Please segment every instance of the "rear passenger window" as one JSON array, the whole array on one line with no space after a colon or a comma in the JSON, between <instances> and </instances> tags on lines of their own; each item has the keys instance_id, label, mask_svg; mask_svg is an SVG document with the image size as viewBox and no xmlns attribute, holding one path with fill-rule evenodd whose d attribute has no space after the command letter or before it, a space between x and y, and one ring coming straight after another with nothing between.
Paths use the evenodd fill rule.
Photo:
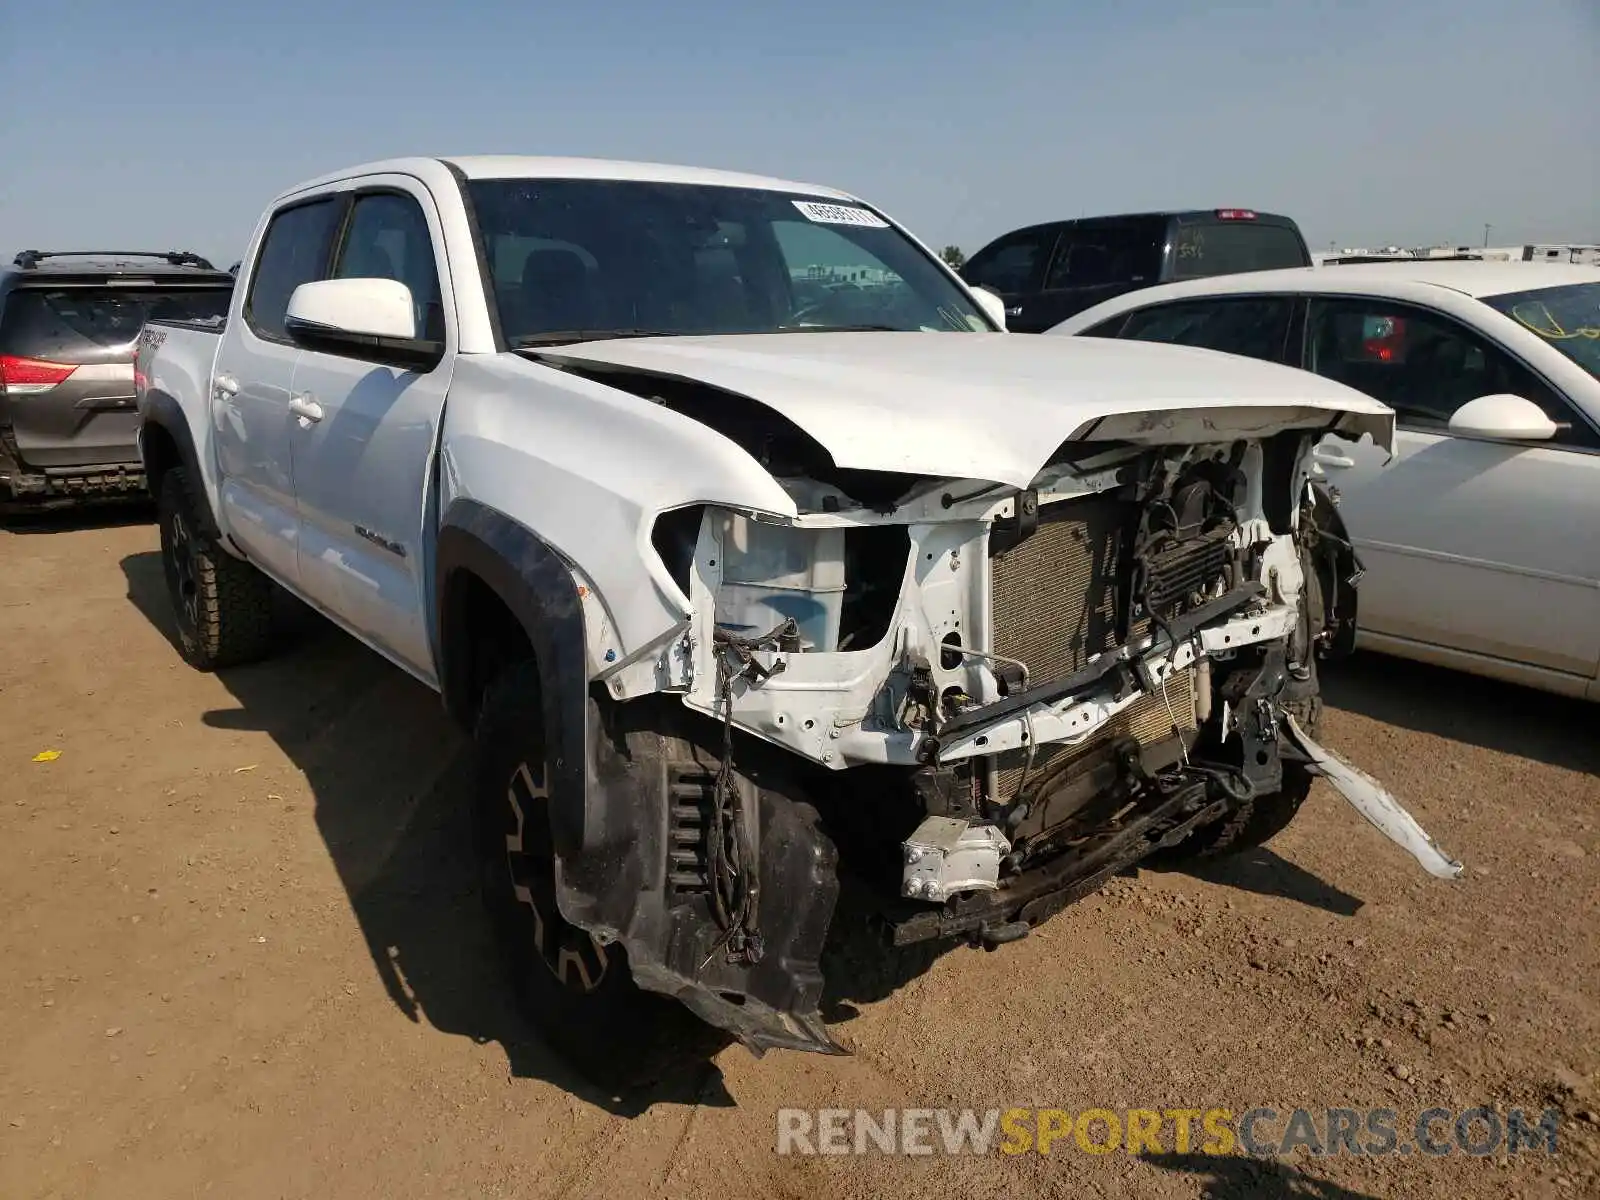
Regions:
<instances>
[{"instance_id":1,"label":"rear passenger window","mask_svg":"<svg viewBox=\"0 0 1600 1200\"><path fill-rule=\"evenodd\" d=\"M443 342L445 330L435 253L425 214L414 197L397 193L372 193L356 199L333 278L381 278L401 282L410 290L414 306L417 337Z\"/></svg>"},{"instance_id":2,"label":"rear passenger window","mask_svg":"<svg viewBox=\"0 0 1600 1200\"><path fill-rule=\"evenodd\" d=\"M1214 299L1161 305L1133 312L1120 332L1122 338L1192 346L1274 362L1283 362L1295 302L1293 296Z\"/></svg>"},{"instance_id":3,"label":"rear passenger window","mask_svg":"<svg viewBox=\"0 0 1600 1200\"><path fill-rule=\"evenodd\" d=\"M1055 236L1054 229L1041 229L1016 233L1005 237L980 250L965 266L959 274L972 286L985 286L1001 293L1019 293L1037 291Z\"/></svg>"},{"instance_id":4,"label":"rear passenger window","mask_svg":"<svg viewBox=\"0 0 1600 1200\"><path fill-rule=\"evenodd\" d=\"M271 220L259 251L244 310L245 320L256 334L268 340L288 342L284 320L291 295L300 284L324 278L342 203L339 197L328 197L281 210Z\"/></svg>"}]
</instances>

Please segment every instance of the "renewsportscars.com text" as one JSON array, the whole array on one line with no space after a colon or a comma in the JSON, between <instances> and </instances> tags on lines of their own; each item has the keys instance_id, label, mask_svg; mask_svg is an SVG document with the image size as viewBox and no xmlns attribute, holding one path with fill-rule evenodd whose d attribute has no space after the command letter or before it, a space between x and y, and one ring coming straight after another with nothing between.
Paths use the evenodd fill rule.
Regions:
<instances>
[{"instance_id":1,"label":"renewsportscars.com text","mask_svg":"<svg viewBox=\"0 0 1600 1200\"><path fill-rule=\"evenodd\" d=\"M780 1109L777 1114L776 1152L783 1155L953 1155L1085 1153L1248 1155L1279 1158L1299 1150L1316 1156L1467 1155L1476 1157L1525 1152L1556 1153L1560 1112L1549 1108L1536 1117L1514 1108L1505 1114L1484 1105L1470 1109L1427 1108L1408 1119L1388 1108L1250 1109L1237 1114L1226 1108L1102 1109L1013 1108L1007 1109Z\"/></svg>"}]
</instances>

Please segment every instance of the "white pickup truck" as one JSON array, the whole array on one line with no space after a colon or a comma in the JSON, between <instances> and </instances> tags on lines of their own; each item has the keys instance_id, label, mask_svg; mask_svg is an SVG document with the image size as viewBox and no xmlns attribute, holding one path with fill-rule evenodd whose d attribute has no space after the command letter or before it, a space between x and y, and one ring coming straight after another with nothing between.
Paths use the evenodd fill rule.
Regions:
<instances>
[{"instance_id":1,"label":"white pickup truck","mask_svg":"<svg viewBox=\"0 0 1600 1200\"><path fill-rule=\"evenodd\" d=\"M161 542L185 658L202 670L242 664L269 652L273 584L300 598L433 689L475 737L483 889L531 1011L558 1048L601 1079L637 1074L708 1025L750 1047L842 1052L820 1017L823 951L846 874L893 946L946 939L998 947L1144 857L1216 855L1261 843L1290 820L1318 774L1439 877L1460 873L1384 789L1315 744L1319 657L1349 649L1359 567L1312 472L1311 446L1329 432L1391 444L1394 414L1376 401L1308 373L1198 350L1135 343L1008 336L996 296L969 288L920 243L868 203L827 188L711 171L599 161L485 157L386 161L326 176L277 197L256 226L224 325L147 324L136 359L141 455L159 505Z\"/></svg>"}]
</instances>

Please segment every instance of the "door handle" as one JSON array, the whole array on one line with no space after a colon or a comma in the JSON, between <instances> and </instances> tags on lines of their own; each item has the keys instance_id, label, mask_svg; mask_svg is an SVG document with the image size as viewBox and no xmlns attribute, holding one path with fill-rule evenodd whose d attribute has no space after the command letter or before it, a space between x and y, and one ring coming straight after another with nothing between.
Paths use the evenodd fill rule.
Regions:
<instances>
[{"instance_id":1,"label":"door handle","mask_svg":"<svg viewBox=\"0 0 1600 1200\"><path fill-rule=\"evenodd\" d=\"M223 399L234 397L239 391L238 381L231 375L223 373L215 376L213 380L213 393L216 398Z\"/></svg>"},{"instance_id":2,"label":"door handle","mask_svg":"<svg viewBox=\"0 0 1600 1200\"><path fill-rule=\"evenodd\" d=\"M1355 460L1335 450L1326 450L1318 448L1314 450L1313 455L1314 461L1321 466L1344 469L1356 467Z\"/></svg>"},{"instance_id":3,"label":"door handle","mask_svg":"<svg viewBox=\"0 0 1600 1200\"><path fill-rule=\"evenodd\" d=\"M288 407L290 411L306 422L317 422L323 420L324 412L321 406L308 395L296 395L289 400Z\"/></svg>"}]
</instances>

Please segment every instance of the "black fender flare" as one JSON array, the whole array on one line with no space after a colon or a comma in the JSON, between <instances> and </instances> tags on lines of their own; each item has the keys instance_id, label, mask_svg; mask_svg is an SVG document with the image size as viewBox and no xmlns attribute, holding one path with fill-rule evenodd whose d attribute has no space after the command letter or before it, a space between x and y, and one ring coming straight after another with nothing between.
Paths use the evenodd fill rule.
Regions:
<instances>
[{"instance_id":1,"label":"black fender flare","mask_svg":"<svg viewBox=\"0 0 1600 1200\"><path fill-rule=\"evenodd\" d=\"M584 618L576 580L566 560L534 532L500 511L469 499L456 499L446 507L435 547L435 631L441 686L447 708L460 723L472 720L475 663L465 607L454 604L449 580L467 570L492 591L520 624L535 654L545 726L551 836L556 856L556 902L565 920L623 944L634 979L644 989L679 999L703 1019L734 1034L757 1054L774 1047L839 1053L819 1014L823 982L820 963L838 892L836 851L807 796L750 735L738 733L739 788L755 827L765 903L760 924L768 951L755 961L735 961L727 954L705 895L674 896L667 876L670 778L681 766L708 780L720 764L721 729L714 721L685 711L679 697L642 698L614 706L588 681Z\"/></svg>"},{"instance_id":2,"label":"black fender flare","mask_svg":"<svg viewBox=\"0 0 1600 1200\"><path fill-rule=\"evenodd\" d=\"M464 726L474 719L472 659L465 612L451 612L449 580L459 569L470 572L492 591L520 623L537 661L547 742L552 837L557 853L565 859L582 855L586 842L586 770L590 732L584 620L577 585L564 559L535 533L500 511L468 498L452 500L441 519L434 564L435 630L440 684L447 711Z\"/></svg>"},{"instance_id":3,"label":"black fender flare","mask_svg":"<svg viewBox=\"0 0 1600 1200\"><path fill-rule=\"evenodd\" d=\"M200 516L207 527L202 531L211 538L220 538L220 530L207 493L199 456L186 415L179 401L166 391L146 392L140 403L140 421L137 442L148 488L153 498L158 494L162 463L152 461L150 446L145 431L150 426L159 427L177 449L178 464L185 470L193 484L192 492L200 507Z\"/></svg>"}]
</instances>

